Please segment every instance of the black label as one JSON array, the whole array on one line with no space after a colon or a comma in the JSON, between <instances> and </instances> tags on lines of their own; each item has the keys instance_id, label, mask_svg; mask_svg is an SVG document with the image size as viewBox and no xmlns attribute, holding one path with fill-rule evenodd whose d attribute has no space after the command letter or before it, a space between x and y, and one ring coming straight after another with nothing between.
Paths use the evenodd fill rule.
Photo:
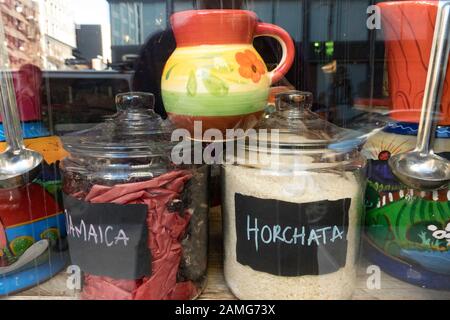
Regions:
<instances>
[{"instance_id":1,"label":"black label","mask_svg":"<svg viewBox=\"0 0 450 320\"><path fill-rule=\"evenodd\" d=\"M147 244L148 238L148 230L146 220L148 212L148 206L141 204L120 205L109 203L88 203L64 194L64 202L69 246L72 263L79 266L81 270L93 275L104 276L120 279L138 279L151 274L151 254Z\"/></svg>"},{"instance_id":2,"label":"black label","mask_svg":"<svg viewBox=\"0 0 450 320\"><path fill-rule=\"evenodd\" d=\"M351 199L343 199L335 201L323 201L300 204L268 199L262 199L235 193L235 208L237 243L236 248L237 260L240 264L249 266L255 270L281 276L321 275L334 272L345 266L347 251L348 215Z\"/></svg>"}]
</instances>

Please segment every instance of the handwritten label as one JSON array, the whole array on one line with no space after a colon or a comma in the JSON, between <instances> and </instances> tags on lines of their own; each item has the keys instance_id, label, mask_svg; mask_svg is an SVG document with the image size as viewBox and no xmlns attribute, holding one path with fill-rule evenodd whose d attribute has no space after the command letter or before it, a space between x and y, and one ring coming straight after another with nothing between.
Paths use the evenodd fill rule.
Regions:
<instances>
[{"instance_id":1,"label":"handwritten label","mask_svg":"<svg viewBox=\"0 0 450 320\"><path fill-rule=\"evenodd\" d=\"M146 205L137 204L127 205L120 205L108 203L95 204L84 202L65 194L64 199L67 232L72 264L77 265L85 272L94 275L111 277L121 279L138 279L151 274L151 253L147 246L148 232L146 221L148 210Z\"/></svg>"},{"instance_id":2,"label":"handwritten label","mask_svg":"<svg viewBox=\"0 0 450 320\"><path fill-rule=\"evenodd\" d=\"M91 224L87 224L81 217L79 225L74 225L73 222L72 216L66 209L65 211L66 220L67 226L68 234L73 238L87 242L91 242L97 245L102 245L104 244L108 247L117 246L121 245L125 247L127 246L130 239L122 228L117 231L115 231L113 226L109 225L105 226Z\"/></svg>"},{"instance_id":3,"label":"handwritten label","mask_svg":"<svg viewBox=\"0 0 450 320\"><path fill-rule=\"evenodd\" d=\"M242 264L249 266L255 270L281 276L319 275L335 272L340 268L345 266L347 251L348 215L351 199L343 199L335 201L324 201L299 204L269 199L262 199L235 193L235 205L237 244L236 243L237 261Z\"/></svg>"}]
</instances>

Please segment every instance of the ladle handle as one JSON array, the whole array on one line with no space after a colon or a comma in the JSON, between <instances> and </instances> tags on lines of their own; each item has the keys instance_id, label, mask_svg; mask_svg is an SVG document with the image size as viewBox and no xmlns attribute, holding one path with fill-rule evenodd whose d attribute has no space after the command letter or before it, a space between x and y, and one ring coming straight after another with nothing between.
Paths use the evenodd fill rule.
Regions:
<instances>
[{"instance_id":1,"label":"ladle handle","mask_svg":"<svg viewBox=\"0 0 450 320\"><path fill-rule=\"evenodd\" d=\"M450 31L450 1L439 1L434 34L430 57L421 115L418 133L416 150L425 155L432 151L433 142L435 137L435 132L438 121L438 113L442 95L443 88L446 76L450 47L450 41L449 37Z\"/></svg>"},{"instance_id":2,"label":"ladle handle","mask_svg":"<svg viewBox=\"0 0 450 320\"><path fill-rule=\"evenodd\" d=\"M18 151L24 148L24 144L18 108L15 94L14 85L11 72L7 70L10 68L9 59L4 33L3 21L0 15L0 95L0 109L6 140L11 151Z\"/></svg>"}]
</instances>

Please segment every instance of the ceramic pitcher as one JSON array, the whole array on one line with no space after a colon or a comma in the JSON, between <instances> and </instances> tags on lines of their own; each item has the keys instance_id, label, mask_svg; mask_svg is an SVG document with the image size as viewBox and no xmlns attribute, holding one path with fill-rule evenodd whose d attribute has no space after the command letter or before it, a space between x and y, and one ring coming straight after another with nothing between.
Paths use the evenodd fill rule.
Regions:
<instances>
[{"instance_id":1,"label":"ceramic pitcher","mask_svg":"<svg viewBox=\"0 0 450 320\"><path fill-rule=\"evenodd\" d=\"M398 121L419 123L419 121L428 68L437 12L438 1L391 1L376 4L381 10L381 19L386 48L386 57L388 69L389 91L392 102L392 118ZM439 125L450 125L450 75L448 71L443 91Z\"/></svg>"},{"instance_id":2,"label":"ceramic pitcher","mask_svg":"<svg viewBox=\"0 0 450 320\"><path fill-rule=\"evenodd\" d=\"M170 17L177 45L176 49L167 62L162 77L162 95L165 108L171 120L179 127L193 131L195 121L201 121L203 131L212 128L222 130L236 128L251 128L259 119L267 102L270 85L280 80L293 64L295 49L292 39L286 31L275 25L259 22L256 14L250 11L240 10L191 10L176 13ZM253 46L253 39L259 36L267 36L275 38L280 42L283 52L282 59L276 68L269 72L263 60Z\"/></svg>"}]
</instances>

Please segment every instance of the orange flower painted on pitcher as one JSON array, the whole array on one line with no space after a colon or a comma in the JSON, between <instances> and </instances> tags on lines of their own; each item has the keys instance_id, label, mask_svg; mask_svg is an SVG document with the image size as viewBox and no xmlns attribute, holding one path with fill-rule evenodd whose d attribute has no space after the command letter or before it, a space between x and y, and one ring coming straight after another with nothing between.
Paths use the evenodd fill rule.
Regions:
<instances>
[{"instance_id":1,"label":"orange flower painted on pitcher","mask_svg":"<svg viewBox=\"0 0 450 320\"><path fill-rule=\"evenodd\" d=\"M236 60L240 66L239 73L242 77L250 79L255 83L258 83L260 80L262 75L266 74L265 64L260 60L259 60L255 53L248 49L243 52L238 52L235 56Z\"/></svg>"}]
</instances>

